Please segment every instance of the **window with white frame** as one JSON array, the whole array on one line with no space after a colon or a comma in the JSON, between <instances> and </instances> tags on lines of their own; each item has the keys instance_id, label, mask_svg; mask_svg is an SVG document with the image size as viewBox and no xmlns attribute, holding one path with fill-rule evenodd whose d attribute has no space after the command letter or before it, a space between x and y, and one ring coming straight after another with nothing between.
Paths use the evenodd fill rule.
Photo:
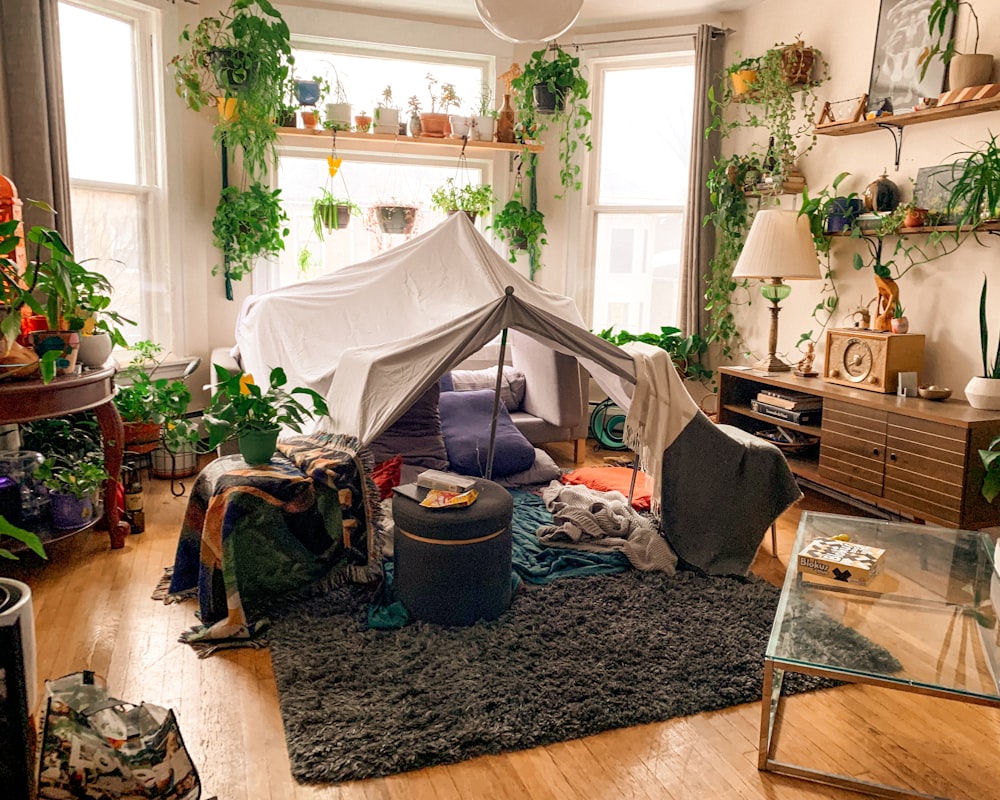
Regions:
<instances>
[{"instance_id":1,"label":"window with white frame","mask_svg":"<svg viewBox=\"0 0 1000 800\"><path fill-rule=\"evenodd\" d=\"M366 259L440 223L446 215L431 208L431 192L450 177L458 184L494 183L494 159L470 154L460 163L457 155L399 153L388 140L378 152L351 149L351 140L343 138L336 143L336 156L342 160L336 175L330 178L327 159L334 152L290 145L281 148L276 180L289 221L290 233L277 265L255 269L255 291L312 279ZM384 50L366 51L310 40L308 47L295 47L295 76L302 78L322 77L335 89L339 80L355 115L365 110L370 116L387 87L391 87L393 104L400 108L400 120L408 120L407 100L416 96L423 111L430 111L431 91L439 92L442 84L452 84L461 100L462 114L473 114L483 85L493 86L493 62L485 57L399 52L394 56ZM336 197L350 200L361 209L361 216L352 219L346 228L319 236L313 226L312 201L327 187ZM371 209L378 204L397 204L417 207L416 226L407 234L383 233ZM319 110L322 117L323 103L335 101L332 96L321 99ZM476 224L482 229L488 222L481 219Z\"/></svg>"},{"instance_id":2,"label":"window with white frame","mask_svg":"<svg viewBox=\"0 0 1000 800\"><path fill-rule=\"evenodd\" d=\"M154 10L115 0L60 0L59 5L61 53L73 222L74 255L90 269L104 273L115 287L112 309L137 323L122 331L130 342L149 338L172 350L169 297L171 289L161 229L164 212L160 115L157 105L162 95L159 63L159 17Z\"/></svg>"},{"instance_id":3,"label":"window with white frame","mask_svg":"<svg viewBox=\"0 0 1000 800\"><path fill-rule=\"evenodd\" d=\"M663 55L595 59L590 64L594 109L594 148L591 155L588 215L591 247L589 261L593 270L591 313L593 330L613 327L637 333L677 324L680 275L680 254L687 192L693 101L693 53L686 52Z\"/></svg>"}]
</instances>

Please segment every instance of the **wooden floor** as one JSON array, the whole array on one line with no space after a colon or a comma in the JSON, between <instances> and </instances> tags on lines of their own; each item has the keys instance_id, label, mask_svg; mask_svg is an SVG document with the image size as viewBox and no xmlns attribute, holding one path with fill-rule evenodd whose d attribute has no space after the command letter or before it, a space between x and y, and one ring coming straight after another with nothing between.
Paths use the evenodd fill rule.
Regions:
<instances>
[{"instance_id":1,"label":"wooden floor","mask_svg":"<svg viewBox=\"0 0 1000 800\"><path fill-rule=\"evenodd\" d=\"M651 798L662 800L797 800L801 798L857 798L865 795L759 772L756 767L760 719L759 703L608 733L574 741L380 779L336 786L301 786L292 780L268 651L232 650L201 660L176 637L195 622L191 602L166 606L149 598L165 567L171 564L186 498L172 498L167 481L145 482L146 533L128 539L124 550L110 551L106 535L95 531L50 546L48 563L2 564L0 572L29 582L34 592L41 679L87 668L104 675L116 697L173 707L203 781L206 800L216 794L220 800L469 800ZM994 710L867 687L849 686L790 698L779 756L796 763L889 783L912 782L957 800L1000 798L1000 715ZM770 536L766 536L752 570L775 583L783 577L801 509L859 512L812 494L778 521L778 559L770 553ZM571 450L553 447L553 456L568 465ZM587 463L601 463L607 451L589 454Z\"/></svg>"}]
</instances>

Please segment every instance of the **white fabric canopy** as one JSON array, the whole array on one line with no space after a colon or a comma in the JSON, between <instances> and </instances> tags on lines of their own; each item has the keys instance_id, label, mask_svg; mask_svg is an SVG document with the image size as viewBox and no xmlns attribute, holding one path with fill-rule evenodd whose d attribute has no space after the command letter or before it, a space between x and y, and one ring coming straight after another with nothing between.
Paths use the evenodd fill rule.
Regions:
<instances>
[{"instance_id":1,"label":"white fabric canopy","mask_svg":"<svg viewBox=\"0 0 1000 800\"><path fill-rule=\"evenodd\" d=\"M455 214L438 227L377 257L316 280L248 297L236 324L236 341L244 366L262 385L273 366L283 366L291 386L306 386L327 397L331 419L323 424L329 431L354 435L364 444L369 443L397 419L439 377L492 340L505 328L519 330L563 353L575 355L609 396L621 407L627 410L636 376L633 360L627 353L588 331L572 299L544 290L518 273L489 245L464 214Z\"/></svg>"}]
</instances>

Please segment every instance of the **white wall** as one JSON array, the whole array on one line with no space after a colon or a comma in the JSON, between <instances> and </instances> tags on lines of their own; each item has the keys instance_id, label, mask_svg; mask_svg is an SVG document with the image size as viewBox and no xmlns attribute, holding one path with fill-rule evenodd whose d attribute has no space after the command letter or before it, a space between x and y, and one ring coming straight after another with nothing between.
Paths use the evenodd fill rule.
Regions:
<instances>
[{"instance_id":1,"label":"white wall","mask_svg":"<svg viewBox=\"0 0 1000 800\"><path fill-rule=\"evenodd\" d=\"M958 397L971 376L981 373L978 326L978 302L984 273L992 277L990 310L995 335L1000 335L1000 238L984 236L985 248L968 241L954 254L915 268L900 280L900 299L910 323L910 332L926 335L924 382L952 387ZM879 4L870 0L843 0L835 4L809 3L808 14L799 0L763 0L746 13L740 30L726 43L730 62L734 54L759 55L776 42L792 42L797 36L820 49L830 65L831 80L817 89L820 102L855 97L867 91L874 48ZM972 148L1000 128L1000 111L905 127L899 171L893 171L894 150L890 132L878 131L843 137L820 136L817 146L800 164L810 188L828 186L841 171L852 173L840 189L860 192L887 167L891 178L899 185L904 200L910 200L918 168L948 162L950 153ZM842 301L835 323L846 328L845 313L876 295L871 269L855 272L850 261L859 244L848 240L836 240L832 250L835 279ZM791 296L781 306L778 350L793 362L799 358L794 346L800 333L817 327L809 314L820 298L820 282L794 282ZM755 286L752 306L740 308L736 313L747 342L757 358L766 350L769 313ZM978 52L1000 53L1000 2L975 4L982 32ZM825 353L820 347L816 364L821 372ZM797 207L794 198L785 198L782 205ZM961 16L958 30L964 30Z\"/></svg>"}]
</instances>

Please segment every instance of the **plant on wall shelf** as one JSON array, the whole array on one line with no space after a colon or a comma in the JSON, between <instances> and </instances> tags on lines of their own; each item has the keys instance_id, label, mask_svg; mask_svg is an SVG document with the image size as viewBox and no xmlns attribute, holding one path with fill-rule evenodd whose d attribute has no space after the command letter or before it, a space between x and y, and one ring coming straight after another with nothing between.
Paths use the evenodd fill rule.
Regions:
<instances>
[{"instance_id":1,"label":"plant on wall shelf","mask_svg":"<svg viewBox=\"0 0 1000 800\"><path fill-rule=\"evenodd\" d=\"M245 191L236 186L223 188L213 221L213 244L225 254L225 272L236 281L251 271L258 257L276 257L284 247L284 238L290 232L285 225L288 219L279 200L280 190L272 190L259 183L252 183ZM213 274L218 274L219 266L213 267Z\"/></svg>"},{"instance_id":2,"label":"plant on wall shelf","mask_svg":"<svg viewBox=\"0 0 1000 800\"><path fill-rule=\"evenodd\" d=\"M551 120L558 126L560 182L564 190L581 188L580 169L576 156L579 150L589 151L593 147L588 129L592 116L588 106L589 86L581 71L579 57L572 56L556 44L552 44L546 49L535 51L523 66L521 74L512 80L511 86L514 91L520 124L530 129L534 124L537 134L547 129ZM534 177L529 171L528 178Z\"/></svg>"},{"instance_id":3,"label":"plant on wall shelf","mask_svg":"<svg viewBox=\"0 0 1000 800\"><path fill-rule=\"evenodd\" d=\"M948 157L956 159L952 164L949 185L949 195L946 205L948 215L956 226L953 236L958 239L970 229L974 230L984 222L1000 218L1000 143L997 139L997 134L991 134L988 140L981 143L977 149L955 153Z\"/></svg>"},{"instance_id":4,"label":"plant on wall shelf","mask_svg":"<svg viewBox=\"0 0 1000 800\"><path fill-rule=\"evenodd\" d=\"M919 55L917 63L921 65L920 80L924 79L927 71L934 58L938 57L944 65L948 66L956 55L963 55L955 48L955 38L949 30L949 25L957 18L959 7L963 5L968 8L975 27L975 34L970 54L976 54L978 49L979 35L978 17L971 3L966 0L933 0L928 12L928 29L932 38L930 45Z\"/></svg>"}]
</instances>

